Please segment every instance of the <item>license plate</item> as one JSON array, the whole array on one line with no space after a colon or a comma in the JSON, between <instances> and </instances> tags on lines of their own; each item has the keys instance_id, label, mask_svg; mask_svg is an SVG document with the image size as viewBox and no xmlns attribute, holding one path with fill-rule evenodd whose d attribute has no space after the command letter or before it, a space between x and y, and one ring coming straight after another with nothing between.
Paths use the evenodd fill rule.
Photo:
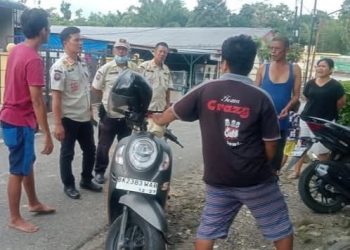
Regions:
<instances>
[{"instance_id":1,"label":"license plate","mask_svg":"<svg viewBox=\"0 0 350 250\"><path fill-rule=\"evenodd\" d=\"M303 155L302 154L307 150L307 147L298 147L294 149L292 153L292 157L293 156L299 157Z\"/></svg>"},{"instance_id":2,"label":"license plate","mask_svg":"<svg viewBox=\"0 0 350 250\"><path fill-rule=\"evenodd\" d=\"M136 192L154 195L156 195L157 191L158 183L137 179L130 178L126 177L118 177L116 187L116 189L126 190Z\"/></svg>"}]
</instances>

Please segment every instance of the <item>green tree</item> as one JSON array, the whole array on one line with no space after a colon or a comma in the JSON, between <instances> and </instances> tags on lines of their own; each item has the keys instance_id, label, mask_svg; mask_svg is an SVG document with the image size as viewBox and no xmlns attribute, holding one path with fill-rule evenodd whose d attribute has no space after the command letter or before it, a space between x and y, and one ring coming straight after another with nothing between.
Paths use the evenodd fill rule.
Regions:
<instances>
[{"instance_id":1,"label":"green tree","mask_svg":"<svg viewBox=\"0 0 350 250\"><path fill-rule=\"evenodd\" d=\"M83 11L80 7L79 9L75 11L75 16L77 17L73 20L74 24L74 25L78 25L82 26L86 25L87 21L85 17L83 17Z\"/></svg>"},{"instance_id":2,"label":"green tree","mask_svg":"<svg viewBox=\"0 0 350 250\"><path fill-rule=\"evenodd\" d=\"M194 27L225 27L230 26L231 14L223 0L198 0L198 4L190 14L187 26Z\"/></svg>"},{"instance_id":3,"label":"green tree","mask_svg":"<svg viewBox=\"0 0 350 250\"><path fill-rule=\"evenodd\" d=\"M95 13L91 12L89 16L86 23L89 26L103 26L104 21L103 18L103 14L101 12Z\"/></svg>"},{"instance_id":4,"label":"green tree","mask_svg":"<svg viewBox=\"0 0 350 250\"><path fill-rule=\"evenodd\" d=\"M50 24L51 23L53 25L69 25L70 23L70 21L62 17L57 13L57 9L55 7L51 7L51 8L45 10L49 13Z\"/></svg>"},{"instance_id":5,"label":"green tree","mask_svg":"<svg viewBox=\"0 0 350 250\"><path fill-rule=\"evenodd\" d=\"M71 5L71 3L63 1L62 1L60 6L60 10L63 15L64 19L69 20L71 19L72 13L70 9Z\"/></svg>"},{"instance_id":6,"label":"green tree","mask_svg":"<svg viewBox=\"0 0 350 250\"><path fill-rule=\"evenodd\" d=\"M116 14L115 14L109 11L106 15L103 15L103 25L101 26L109 27L118 26L118 25L120 22L120 17L117 12Z\"/></svg>"},{"instance_id":7,"label":"green tree","mask_svg":"<svg viewBox=\"0 0 350 250\"><path fill-rule=\"evenodd\" d=\"M183 26L186 24L188 17L188 10L184 7L184 3L180 0L164 0L166 1L158 0L139 0L140 4L140 7L135 7L131 9L132 11L128 13L131 18L133 26L150 27L160 27L179 26Z\"/></svg>"},{"instance_id":8,"label":"green tree","mask_svg":"<svg viewBox=\"0 0 350 250\"><path fill-rule=\"evenodd\" d=\"M269 27L282 34L289 37L293 28L294 20L294 13L290 10L288 6L284 4L280 4L276 6L270 4L266 4L262 2L258 2L253 4L244 4L241 9L238 15L233 15L232 18L234 20L233 25L237 27Z\"/></svg>"},{"instance_id":9,"label":"green tree","mask_svg":"<svg viewBox=\"0 0 350 250\"><path fill-rule=\"evenodd\" d=\"M347 46L345 43L344 45L343 36L344 29L339 20L331 19L327 19L329 20L323 20L320 22L319 29L320 35L319 39L317 52L326 52L341 53L346 53L347 51Z\"/></svg>"},{"instance_id":10,"label":"green tree","mask_svg":"<svg viewBox=\"0 0 350 250\"><path fill-rule=\"evenodd\" d=\"M299 43L305 45L306 45L309 43L311 27L312 17L311 15L303 15L303 16L299 18Z\"/></svg>"},{"instance_id":11,"label":"green tree","mask_svg":"<svg viewBox=\"0 0 350 250\"><path fill-rule=\"evenodd\" d=\"M343 43L346 47L346 52L349 53L350 51L350 0L344 0L340 13L339 18L340 24L341 22L342 28L341 39Z\"/></svg>"},{"instance_id":12,"label":"green tree","mask_svg":"<svg viewBox=\"0 0 350 250\"><path fill-rule=\"evenodd\" d=\"M136 22L135 23L135 18L137 15L137 7L133 6L130 6L126 12L122 13L118 11L118 12L120 19L120 26L129 27L138 26Z\"/></svg>"}]
</instances>

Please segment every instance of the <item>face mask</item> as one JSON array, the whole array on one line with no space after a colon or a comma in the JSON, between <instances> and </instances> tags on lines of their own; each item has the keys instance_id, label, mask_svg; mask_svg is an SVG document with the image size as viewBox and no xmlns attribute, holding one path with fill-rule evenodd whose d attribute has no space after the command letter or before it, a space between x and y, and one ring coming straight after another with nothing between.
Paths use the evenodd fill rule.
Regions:
<instances>
[{"instance_id":1,"label":"face mask","mask_svg":"<svg viewBox=\"0 0 350 250\"><path fill-rule=\"evenodd\" d=\"M126 56L120 56L116 55L114 58L115 62L118 64L126 64L128 62L129 58L126 54Z\"/></svg>"}]
</instances>

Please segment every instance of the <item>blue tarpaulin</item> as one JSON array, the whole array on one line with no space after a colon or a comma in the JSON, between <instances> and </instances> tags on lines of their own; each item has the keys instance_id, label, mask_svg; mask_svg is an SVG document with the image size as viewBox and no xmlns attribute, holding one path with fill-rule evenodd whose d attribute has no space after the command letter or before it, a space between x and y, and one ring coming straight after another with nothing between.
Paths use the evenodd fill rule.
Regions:
<instances>
[{"instance_id":1,"label":"blue tarpaulin","mask_svg":"<svg viewBox=\"0 0 350 250\"><path fill-rule=\"evenodd\" d=\"M107 51L108 42L104 41L101 41L90 39L83 38L83 51L91 53L95 53L93 52L99 53ZM50 34L49 40L47 44L44 44L42 47L45 49L60 50L64 49L63 48L59 35L60 34L52 33L54 34Z\"/></svg>"},{"instance_id":2,"label":"blue tarpaulin","mask_svg":"<svg viewBox=\"0 0 350 250\"><path fill-rule=\"evenodd\" d=\"M85 52L94 54L95 53L101 53L105 54L107 51L108 46L108 42L106 41L100 41L91 39L83 38L83 51ZM49 37L48 43L42 45L42 49L53 50L63 50L63 47L60 38L59 34L55 33L51 33ZM18 32L15 36L15 43L18 43L24 41L24 35L20 33L22 32Z\"/></svg>"}]
</instances>

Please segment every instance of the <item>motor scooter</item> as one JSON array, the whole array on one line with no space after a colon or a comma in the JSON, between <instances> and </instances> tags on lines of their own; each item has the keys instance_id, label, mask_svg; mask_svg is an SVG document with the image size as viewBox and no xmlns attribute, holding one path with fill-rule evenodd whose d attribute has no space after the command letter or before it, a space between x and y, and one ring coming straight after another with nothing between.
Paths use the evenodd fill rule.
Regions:
<instances>
[{"instance_id":1,"label":"motor scooter","mask_svg":"<svg viewBox=\"0 0 350 250\"><path fill-rule=\"evenodd\" d=\"M308 126L315 136L313 137L305 137L299 138L298 146L294 149L292 158L289 166L293 165L301 158L308 153L314 143L320 142L331 151L328 161L320 161L315 154L312 154L312 161L302 172L299 179L298 188L300 196L306 206L318 213L333 213L338 211L350 203L350 128L336 123L319 118L313 117L303 117Z\"/></svg>"},{"instance_id":2,"label":"motor scooter","mask_svg":"<svg viewBox=\"0 0 350 250\"><path fill-rule=\"evenodd\" d=\"M182 147L176 137L169 129L165 130L164 138L160 138L147 131L147 109L150 99L150 90L144 78L136 73L127 72L119 77L123 78L133 78L123 82L129 82L125 88L134 88L133 91L123 89L123 83L118 85L118 79L115 89L111 93L109 106L114 110L124 114L128 125L132 127L132 134L117 143L110 165L108 192L108 214L110 225L106 241L106 249L111 250L131 249L154 250L163 250L167 248L167 223L164 210L168 196L170 185L172 165L172 152L166 140L170 140ZM138 106L142 103L142 108Z\"/></svg>"}]
</instances>

